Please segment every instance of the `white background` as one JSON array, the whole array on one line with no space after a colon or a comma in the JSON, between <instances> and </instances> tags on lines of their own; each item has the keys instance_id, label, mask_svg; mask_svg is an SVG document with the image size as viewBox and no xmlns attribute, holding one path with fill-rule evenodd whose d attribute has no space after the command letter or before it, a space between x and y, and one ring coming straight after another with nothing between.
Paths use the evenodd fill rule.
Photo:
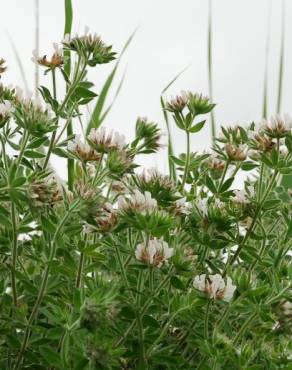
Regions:
<instances>
[{"instance_id":1,"label":"white background","mask_svg":"<svg viewBox=\"0 0 292 370\"><path fill-rule=\"evenodd\" d=\"M130 34L138 27L137 33L121 64L116 85L126 69L126 76L122 91L112 111L105 124L122 132L130 139L133 135L136 116L145 116L157 122L165 130L159 99L161 91L176 74L189 64L189 67L169 91L169 95L178 93L183 89L208 94L207 51L208 0L74 0L74 14L73 31L82 33L86 24L99 34L107 44L113 44L115 50L119 52ZM269 7L271 7L269 66L269 114L274 113L276 105L277 87L280 53L282 0L213 0L213 45L214 101L218 104L215 111L217 125L230 125L236 122L245 123L261 119L265 58ZM34 43L35 27L34 0L10 0L1 5L1 18L0 33L1 57L6 58L9 69L1 81L24 86L8 35L13 41L22 61L30 89L34 88L34 65L30 60ZM40 53L51 55L52 43L62 39L64 24L63 0L40 1ZM286 4L285 69L283 91L283 111L291 113L292 47L292 2L288 0ZM192 151L207 149L210 144L210 130L209 122L200 133L192 137ZM112 66L106 65L93 70L90 75L98 91ZM148 165L156 165L163 170L167 168L165 150L145 162ZM173 128L176 154L185 149L184 137L177 129ZM60 173L64 173L61 161L53 161ZM41 84L50 84L50 78L41 76Z\"/></svg>"}]
</instances>

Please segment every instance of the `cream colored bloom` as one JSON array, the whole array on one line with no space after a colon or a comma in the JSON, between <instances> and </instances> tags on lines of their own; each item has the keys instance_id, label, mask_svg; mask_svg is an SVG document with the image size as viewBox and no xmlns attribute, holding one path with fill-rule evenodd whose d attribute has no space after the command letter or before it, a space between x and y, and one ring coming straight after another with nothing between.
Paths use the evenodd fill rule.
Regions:
<instances>
[{"instance_id":1,"label":"cream colored bloom","mask_svg":"<svg viewBox=\"0 0 292 370\"><path fill-rule=\"evenodd\" d=\"M126 145L125 140L125 136L116 132L113 131L113 130L108 133L104 127L98 129L94 128L92 129L87 137L87 138L89 142L97 151L102 152L107 152L111 150L122 150L125 146Z\"/></svg>"},{"instance_id":2,"label":"cream colored bloom","mask_svg":"<svg viewBox=\"0 0 292 370\"><path fill-rule=\"evenodd\" d=\"M136 188L130 198L120 197L119 196L118 203L118 208L123 211L133 210L136 211L143 213L149 212L153 211L157 209L157 201L151 197L151 193L147 191L143 194L138 190Z\"/></svg>"},{"instance_id":3,"label":"cream colored bloom","mask_svg":"<svg viewBox=\"0 0 292 370\"><path fill-rule=\"evenodd\" d=\"M232 298L235 291L237 287L232 284L232 280L227 276L226 282L220 274L210 275L206 278L206 274L201 274L203 275L196 276L193 281L193 287L207 294L209 298L214 299L221 299L229 302Z\"/></svg>"},{"instance_id":4,"label":"cream colored bloom","mask_svg":"<svg viewBox=\"0 0 292 370\"><path fill-rule=\"evenodd\" d=\"M96 161L100 160L100 155L94 150L91 147L88 143L84 142L81 141L80 136L81 135L76 135L74 140L69 141L67 147L68 151L70 152L83 161Z\"/></svg>"},{"instance_id":5,"label":"cream colored bloom","mask_svg":"<svg viewBox=\"0 0 292 370\"><path fill-rule=\"evenodd\" d=\"M165 263L173 256L173 248L169 248L168 243L161 239L154 239L149 241L147 246L143 243L137 245L136 249L135 254L136 259L147 264L155 266L160 267Z\"/></svg>"},{"instance_id":6,"label":"cream colored bloom","mask_svg":"<svg viewBox=\"0 0 292 370\"><path fill-rule=\"evenodd\" d=\"M244 189L242 190L233 190L233 191L235 195L232 197L235 202L241 204L245 204L249 203L249 199L247 198L247 194L245 190Z\"/></svg>"},{"instance_id":7,"label":"cream colored bloom","mask_svg":"<svg viewBox=\"0 0 292 370\"><path fill-rule=\"evenodd\" d=\"M13 112L13 108L11 102L7 100L4 100L3 103L0 103L0 116L8 116Z\"/></svg>"},{"instance_id":8,"label":"cream colored bloom","mask_svg":"<svg viewBox=\"0 0 292 370\"><path fill-rule=\"evenodd\" d=\"M208 210L207 203L208 199L206 198L198 198L196 202L196 205L199 210L201 213L203 217L207 217L208 215Z\"/></svg>"}]
</instances>

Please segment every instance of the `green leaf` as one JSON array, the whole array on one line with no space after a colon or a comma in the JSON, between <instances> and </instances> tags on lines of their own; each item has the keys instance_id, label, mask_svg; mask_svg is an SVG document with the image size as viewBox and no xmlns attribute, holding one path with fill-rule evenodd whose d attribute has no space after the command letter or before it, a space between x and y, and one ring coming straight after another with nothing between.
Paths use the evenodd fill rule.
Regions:
<instances>
[{"instance_id":1,"label":"green leaf","mask_svg":"<svg viewBox=\"0 0 292 370\"><path fill-rule=\"evenodd\" d=\"M171 285L175 287L176 289L181 290L186 290L185 286L180 279L176 276L172 276L170 280Z\"/></svg>"},{"instance_id":2,"label":"green leaf","mask_svg":"<svg viewBox=\"0 0 292 370\"><path fill-rule=\"evenodd\" d=\"M81 86L77 86L74 93L75 93L77 97L82 98L90 98L92 99L97 96L97 94L90 90L86 88Z\"/></svg>"},{"instance_id":3,"label":"green leaf","mask_svg":"<svg viewBox=\"0 0 292 370\"><path fill-rule=\"evenodd\" d=\"M257 163L249 161L246 161L242 163L241 168L244 171L249 171L253 169L258 167L259 165Z\"/></svg>"},{"instance_id":4,"label":"green leaf","mask_svg":"<svg viewBox=\"0 0 292 370\"><path fill-rule=\"evenodd\" d=\"M24 156L28 158L35 158L39 159L40 158L44 158L46 155L43 153L37 151L31 150L27 150L24 152Z\"/></svg>"},{"instance_id":5,"label":"green leaf","mask_svg":"<svg viewBox=\"0 0 292 370\"><path fill-rule=\"evenodd\" d=\"M29 145L28 144L27 148L31 149L35 149L38 148L47 141L47 138L45 137L41 137L43 138L37 138L31 141Z\"/></svg>"},{"instance_id":6,"label":"green leaf","mask_svg":"<svg viewBox=\"0 0 292 370\"><path fill-rule=\"evenodd\" d=\"M26 177L19 177L15 179L14 180L12 183L12 187L19 187L25 183L26 181Z\"/></svg>"},{"instance_id":7,"label":"green leaf","mask_svg":"<svg viewBox=\"0 0 292 370\"><path fill-rule=\"evenodd\" d=\"M207 175L206 176L206 185L213 194L217 193L217 191L216 187L211 178Z\"/></svg>"},{"instance_id":8,"label":"green leaf","mask_svg":"<svg viewBox=\"0 0 292 370\"><path fill-rule=\"evenodd\" d=\"M227 179L222 185L219 190L220 193L222 193L228 190L232 184L234 180L234 177L230 177L232 178Z\"/></svg>"},{"instance_id":9,"label":"green leaf","mask_svg":"<svg viewBox=\"0 0 292 370\"><path fill-rule=\"evenodd\" d=\"M159 322L152 316L148 315L144 315L143 318L143 326L145 327L160 328Z\"/></svg>"},{"instance_id":10,"label":"green leaf","mask_svg":"<svg viewBox=\"0 0 292 370\"><path fill-rule=\"evenodd\" d=\"M207 120L204 120L194 125L189 129L188 130L189 132L194 133L198 132L203 128L206 121Z\"/></svg>"},{"instance_id":11,"label":"green leaf","mask_svg":"<svg viewBox=\"0 0 292 370\"><path fill-rule=\"evenodd\" d=\"M281 202L281 200L279 199L273 199L265 201L262 207L264 210L268 210L278 207Z\"/></svg>"},{"instance_id":12,"label":"green leaf","mask_svg":"<svg viewBox=\"0 0 292 370\"><path fill-rule=\"evenodd\" d=\"M49 346L41 346L40 348L39 346L39 351L42 356L48 363L49 364L55 367L62 368L62 362L59 354L51 349Z\"/></svg>"},{"instance_id":13,"label":"green leaf","mask_svg":"<svg viewBox=\"0 0 292 370\"><path fill-rule=\"evenodd\" d=\"M45 216L41 216L41 222L43 229L49 233L54 233L56 231L56 227L53 222L52 222L47 218Z\"/></svg>"}]
</instances>

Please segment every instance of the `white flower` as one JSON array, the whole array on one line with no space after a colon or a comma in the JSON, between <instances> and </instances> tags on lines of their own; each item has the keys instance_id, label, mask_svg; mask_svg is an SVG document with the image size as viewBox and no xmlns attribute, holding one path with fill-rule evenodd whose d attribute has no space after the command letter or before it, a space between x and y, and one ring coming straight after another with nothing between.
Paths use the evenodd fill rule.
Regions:
<instances>
[{"instance_id":1,"label":"white flower","mask_svg":"<svg viewBox=\"0 0 292 370\"><path fill-rule=\"evenodd\" d=\"M244 204L249 203L249 199L247 198L247 194L245 190L244 189L242 190L233 190L233 191L235 195L232 197L235 202L237 203Z\"/></svg>"},{"instance_id":2,"label":"white flower","mask_svg":"<svg viewBox=\"0 0 292 370\"><path fill-rule=\"evenodd\" d=\"M193 281L193 287L207 294L209 298L214 299L221 299L229 302L232 298L235 291L237 287L232 284L232 280L227 276L226 283L221 274L209 275L207 279L205 274L201 274L203 275L196 276Z\"/></svg>"},{"instance_id":3,"label":"white flower","mask_svg":"<svg viewBox=\"0 0 292 370\"><path fill-rule=\"evenodd\" d=\"M220 202L220 199L216 198L214 202L214 206L219 209L220 209L224 208L224 204L221 200Z\"/></svg>"},{"instance_id":4,"label":"white flower","mask_svg":"<svg viewBox=\"0 0 292 370\"><path fill-rule=\"evenodd\" d=\"M118 202L118 206L120 210L125 211L131 210L135 210L142 213L149 212L155 210L157 207L157 201L151 197L151 193L147 191L143 194L138 190L136 188L130 198L119 197Z\"/></svg>"},{"instance_id":5,"label":"white flower","mask_svg":"<svg viewBox=\"0 0 292 370\"><path fill-rule=\"evenodd\" d=\"M13 108L11 102L7 100L4 100L3 103L0 103L0 115L3 116L8 116L13 112Z\"/></svg>"},{"instance_id":6,"label":"white flower","mask_svg":"<svg viewBox=\"0 0 292 370\"><path fill-rule=\"evenodd\" d=\"M90 145L88 143L80 141L80 135L76 135L74 140L69 141L67 147L68 151L69 151L76 156L81 160L86 161L96 161L100 159L100 155L92 149Z\"/></svg>"},{"instance_id":7,"label":"white flower","mask_svg":"<svg viewBox=\"0 0 292 370\"><path fill-rule=\"evenodd\" d=\"M98 151L103 152L107 152L111 150L122 150L125 146L126 145L125 140L125 136L120 134L117 132L110 131L108 134L103 126L102 128L98 129L95 128L91 129L91 130L87 138L90 144Z\"/></svg>"},{"instance_id":8,"label":"white flower","mask_svg":"<svg viewBox=\"0 0 292 370\"><path fill-rule=\"evenodd\" d=\"M287 155L288 153L289 152L287 147L285 146L287 145L280 145L279 151L281 156L283 157Z\"/></svg>"},{"instance_id":9,"label":"white flower","mask_svg":"<svg viewBox=\"0 0 292 370\"><path fill-rule=\"evenodd\" d=\"M147 246L143 243L137 245L135 252L136 259L147 264L159 267L161 267L163 263L166 263L168 259L173 256L173 248L169 248L168 243L161 239L154 239L149 241Z\"/></svg>"},{"instance_id":10,"label":"white flower","mask_svg":"<svg viewBox=\"0 0 292 370\"><path fill-rule=\"evenodd\" d=\"M278 114L276 115L271 117L269 120L263 119L260 126L260 130L264 130L269 136L269 134L274 137L281 137L285 135L287 133L291 131L292 127L292 119L287 113L282 116Z\"/></svg>"},{"instance_id":11,"label":"white flower","mask_svg":"<svg viewBox=\"0 0 292 370\"><path fill-rule=\"evenodd\" d=\"M202 213L203 217L207 217L208 215L208 210L207 203L208 199L206 198L199 198L198 200L197 198L196 205L197 207L201 213Z\"/></svg>"}]
</instances>

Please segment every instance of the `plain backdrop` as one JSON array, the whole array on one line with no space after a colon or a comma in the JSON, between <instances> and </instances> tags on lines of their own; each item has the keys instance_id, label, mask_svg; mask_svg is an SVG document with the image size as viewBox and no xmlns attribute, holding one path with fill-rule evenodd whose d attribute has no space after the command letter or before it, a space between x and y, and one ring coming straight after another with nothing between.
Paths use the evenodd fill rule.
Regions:
<instances>
[{"instance_id":1,"label":"plain backdrop","mask_svg":"<svg viewBox=\"0 0 292 370\"><path fill-rule=\"evenodd\" d=\"M173 95L184 89L208 94L207 53L208 0L73 0L74 12L73 31L82 33L86 25L99 34L106 43L111 44L118 53L134 29L139 27L135 37L123 58L114 89L125 72L125 78L122 90L105 124L122 132L130 139L133 138L136 116L145 116L158 123L165 132L165 127L159 101L161 91L177 73L187 66L189 67L170 89L168 95ZM213 48L214 100L217 104L215 112L217 128L237 122L244 124L261 118L268 18L270 13L270 36L268 86L268 98L269 114L273 114L276 108L281 38L282 0L213 0ZM34 66L30 59L35 45L35 0L10 0L2 4L0 32L1 56L6 59L9 68L3 79L3 83L10 83L23 86L23 82L12 46L12 41L21 59L30 89L34 89ZM40 54L51 54L53 42L59 42L62 38L64 26L64 4L62 0L39 1L40 13ZM286 1L285 15L286 19L285 36L285 61L282 112L291 112L292 70L292 23L288 21L292 16L292 1ZM192 151L208 149L210 145L210 129L209 121L200 133L192 137ZM97 93L113 65L105 65L91 71L89 76L95 84ZM166 150L141 161L148 166L156 165L163 171L167 170ZM175 153L183 151L185 147L184 135L173 126ZM61 176L65 173L63 162L55 158L53 162ZM41 84L51 84L50 77L41 75Z\"/></svg>"}]
</instances>

